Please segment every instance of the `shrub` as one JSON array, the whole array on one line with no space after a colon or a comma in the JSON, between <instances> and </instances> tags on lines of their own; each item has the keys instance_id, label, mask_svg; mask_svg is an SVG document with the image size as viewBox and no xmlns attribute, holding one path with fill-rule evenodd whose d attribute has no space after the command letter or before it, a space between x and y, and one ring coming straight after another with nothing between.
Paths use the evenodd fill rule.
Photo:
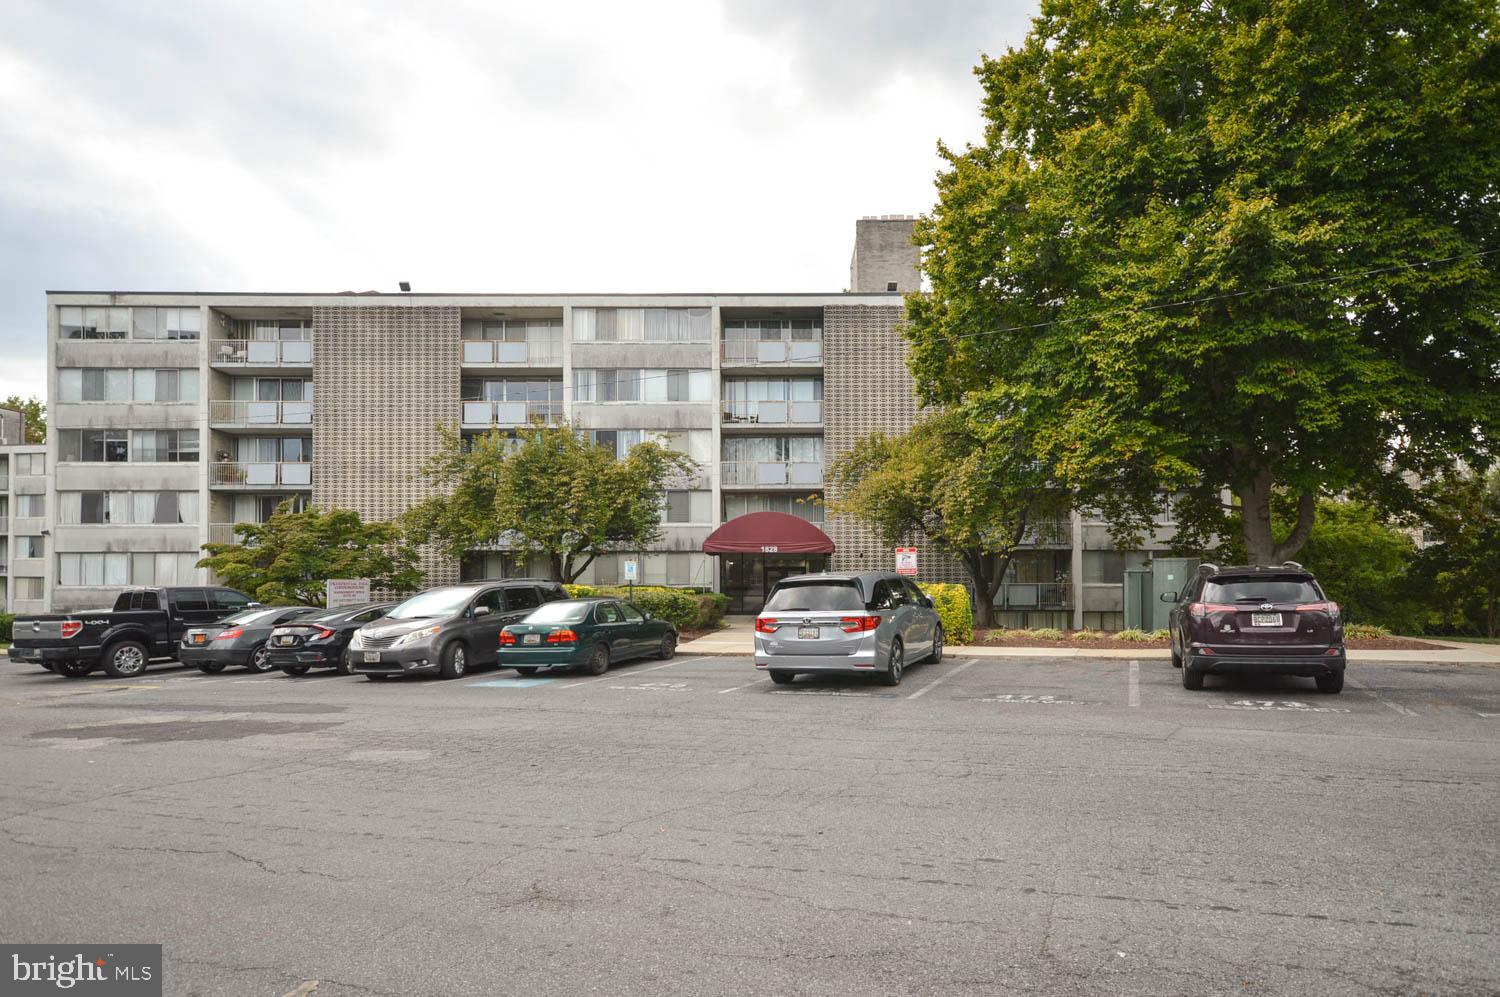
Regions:
<instances>
[{"instance_id":1,"label":"shrub","mask_svg":"<svg viewBox=\"0 0 1500 997\"><path fill-rule=\"evenodd\" d=\"M929 583L918 586L922 592L932 599L946 636L947 643L954 645L965 645L973 642L973 612L967 588L963 585L943 583Z\"/></svg>"},{"instance_id":2,"label":"shrub","mask_svg":"<svg viewBox=\"0 0 1500 997\"><path fill-rule=\"evenodd\" d=\"M1100 632L1085 628L1075 631L1070 634L1070 638L1074 640L1085 641L1097 639L1104 635Z\"/></svg>"},{"instance_id":3,"label":"shrub","mask_svg":"<svg viewBox=\"0 0 1500 997\"><path fill-rule=\"evenodd\" d=\"M1002 627L996 627L989 630L985 636L985 641L1001 641L1009 638L1015 635L1016 631Z\"/></svg>"},{"instance_id":4,"label":"shrub","mask_svg":"<svg viewBox=\"0 0 1500 997\"><path fill-rule=\"evenodd\" d=\"M1170 640L1170 629L1162 628L1151 631L1150 637L1155 640Z\"/></svg>"},{"instance_id":5,"label":"shrub","mask_svg":"<svg viewBox=\"0 0 1500 997\"><path fill-rule=\"evenodd\" d=\"M1152 635L1144 631L1137 628L1131 628L1119 632L1115 634L1115 638L1122 641L1134 643L1144 643L1152 641L1154 639Z\"/></svg>"},{"instance_id":6,"label":"shrub","mask_svg":"<svg viewBox=\"0 0 1500 997\"><path fill-rule=\"evenodd\" d=\"M1393 634L1387 627L1371 624L1362 624L1352 623L1345 626L1345 637L1355 639L1375 639L1389 637Z\"/></svg>"},{"instance_id":7,"label":"shrub","mask_svg":"<svg viewBox=\"0 0 1500 997\"><path fill-rule=\"evenodd\" d=\"M1043 641L1059 641L1065 639L1065 634L1061 630L1054 628L1038 628L1021 632L1033 639Z\"/></svg>"},{"instance_id":8,"label":"shrub","mask_svg":"<svg viewBox=\"0 0 1500 997\"><path fill-rule=\"evenodd\" d=\"M563 587L571 598L584 598L593 597L598 595L599 590L593 586L582 584L565 584Z\"/></svg>"},{"instance_id":9,"label":"shrub","mask_svg":"<svg viewBox=\"0 0 1500 997\"><path fill-rule=\"evenodd\" d=\"M10 642L13 638L13 626L15 617L11 614L0 613L0 642Z\"/></svg>"},{"instance_id":10,"label":"shrub","mask_svg":"<svg viewBox=\"0 0 1500 997\"><path fill-rule=\"evenodd\" d=\"M671 623L680 630L702 630L716 628L722 621L728 606L728 597L720 593L699 593L683 589L654 586L610 587L569 586L569 588L593 588L588 594L622 599L631 602L639 608Z\"/></svg>"}]
</instances>

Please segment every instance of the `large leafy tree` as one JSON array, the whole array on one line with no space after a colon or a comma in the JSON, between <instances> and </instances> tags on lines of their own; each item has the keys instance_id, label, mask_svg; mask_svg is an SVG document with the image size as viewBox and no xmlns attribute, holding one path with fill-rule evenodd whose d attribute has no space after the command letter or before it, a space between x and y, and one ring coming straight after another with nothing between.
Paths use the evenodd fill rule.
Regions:
<instances>
[{"instance_id":1,"label":"large leafy tree","mask_svg":"<svg viewBox=\"0 0 1500 997\"><path fill-rule=\"evenodd\" d=\"M1174 491L1185 538L1205 542L1236 523L1250 560L1274 563L1298 552L1312 531L1319 495L1357 494L1388 509L1415 504L1406 482L1459 461L1487 467L1500 439L1500 20L1494 0L1274 0L1264 3L1047 0L1022 46L981 64L985 141L960 152L945 149L937 206L916 230L933 294L909 297L911 365L925 400L946 402L997 393L1016 401L1009 418L1026 421L1038 454L1126 537L1144 528L1162 490ZM1295 512L1283 533L1273 530L1270 505L1278 492L1289 496Z\"/></svg>"},{"instance_id":2,"label":"large leafy tree","mask_svg":"<svg viewBox=\"0 0 1500 997\"><path fill-rule=\"evenodd\" d=\"M1417 570L1430 584L1430 603L1437 612L1440 626L1500 638L1500 468L1486 475L1454 473L1430 483L1424 493L1424 513L1430 544L1421 551Z\"/></svg>"},{"instance_id":3,"label":"large leafy tree","mask_svg":"<svg viewBox=\"0 0 1500 997\"><path fill-rule=\"evenodd\" d=\"M496 431L466 440L456 430L444 429L437 452L423 468L438 494L409 510L404 521L411 542L434 545L454 559L476 549L500 547L522 556L541 554L549 559L552 578L572 583L599 554L611 551L640 549L660 539L662 506L667 486L698 469L694 460L651 441L637 445L623 458L594 444L566 425L554 427L535 425L510 438Z\"/></svg>"},{"instance_id":4,"label":"large leafy tree","mask_svg":"<svg viewBox=\"0 0 1500 997\"><path fill-rule=\"evenodd\" d=\"M1025 546L1028 536L1052 527L1068 510L1067 496L1056 487L1046 469L1031 457L1028 449L995 429L995 421L955 409L927 415L904 434L893 436L877 433L864 437L836 461L831 471L834 513L851 515L867 523L886 544L895 545L920 536L961 561L974 586L979 624L992 625L994 599L1015 554Z\"/></svg>"},{"instance_id":5,"label":"large leafy tree","mask_svg":"<svg viewBox=\"0 0 1500 997\"><path fill-rule=\"evenodd\" d=\"M396 525L380 522L364 523L356 512L342 509L323 510L311 507L295 513L286 502L263 524L241 523L234 527L239 543L203 545L207 554L197 566L212 569L223 582L264 603L322 605L325 598L325 581L331 578L370 578L373 588L396 592L413 591L422 584L423 574L415 568L416 554L402 539Z\"/></svg>"},{"instance_id":6,"label":"large leafy tree","mask_svg":"<svg viewBox=\"0 0 1500 997\"><path fill-rule=\"evenodd\" d=\"M25 442L29 444L44 444L46 440L47 424L46 405L44 400L36 395L24 398L18 395L12 395L0 402L0 408L8 409L19 412L24 416L26 427Z\"/></svg>"}]
</instances>

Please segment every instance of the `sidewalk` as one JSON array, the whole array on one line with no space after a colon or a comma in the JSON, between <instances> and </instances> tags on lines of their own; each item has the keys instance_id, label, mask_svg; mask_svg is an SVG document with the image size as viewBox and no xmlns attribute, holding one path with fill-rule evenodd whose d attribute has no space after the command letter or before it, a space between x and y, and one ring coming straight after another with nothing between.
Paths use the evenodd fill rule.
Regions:
<instances>
[{"instance_id":1,"label":"sidewalk","mask_svg":"<svg viewBox=\"0 0 1500 997\"><path fill-rule=\"evenodd\" d=\"M1170 660L1168 649L1148 646L1137 649L1094 649L1061 643L1039 643L1035 647L963 646L950 645L945 650L945 656L951 658L1002 659L1095 659ZM1500 666L1500 645L1469 644L1426 638L1421 639L1446 649L1439 651L1402 650L1350 650L1347 656L1349 662L1355 664L1408 663ZM679 645L678 653L689 655L723 655L748 656L753 653L753 617L731 617L722 630Z\"/></svg>"}]
</instances>

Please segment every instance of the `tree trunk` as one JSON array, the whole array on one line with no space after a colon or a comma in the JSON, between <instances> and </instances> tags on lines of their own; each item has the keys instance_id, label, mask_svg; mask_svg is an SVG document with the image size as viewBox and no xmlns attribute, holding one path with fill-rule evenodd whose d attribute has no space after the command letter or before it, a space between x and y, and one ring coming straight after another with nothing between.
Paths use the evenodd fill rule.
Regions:
<instances>
[{"instance_id":1,"label":"tree trunk","mask_svg":"<svg viewBox=\"0 0 1500 997\"><path fill-rule=\"evenodd\" d=\"M991 578L989 557L981 552L975 551L967 551L960 555L960 559L971 579L975 596L975 621L978 626L990 627L994 626L993 600L994 590Z\"/></svg>"},{"instance_id":2,"label":"tree trunk","mask_svg":"<svg viewBox=\"0 0 1500 997\"><path fill-rule=\"evenodd\" d=\"M1276 543L1271 521L1272 478L1269 472L1260 472L1252 482L1240 488L1236 493L1240 500L1242 519L1242 538L1246 549L1247 563L1254 565L1276 565L1298 553L1308 540L1316 512L1316 495L1308 491L1298 495L1297 521L1284 541Z\"/></svg>"}]
</instances>

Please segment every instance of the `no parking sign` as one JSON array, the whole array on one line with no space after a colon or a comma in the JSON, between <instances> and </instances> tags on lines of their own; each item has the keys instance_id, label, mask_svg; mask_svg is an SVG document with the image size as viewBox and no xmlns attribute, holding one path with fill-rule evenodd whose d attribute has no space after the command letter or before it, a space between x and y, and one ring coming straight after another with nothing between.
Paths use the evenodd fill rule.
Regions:
<instances>
[{"instance_id":1,"label":"no parking sign","mask_svg":"<svg viewBox=\"0 0 1500 997\"><path fill-rule=\"evenodd\" d=\"M899 547L895 549L896 561L896 572L903 575L915 576L918 572L917 548L913 547Z\"/></svg>"}]
</instances>

